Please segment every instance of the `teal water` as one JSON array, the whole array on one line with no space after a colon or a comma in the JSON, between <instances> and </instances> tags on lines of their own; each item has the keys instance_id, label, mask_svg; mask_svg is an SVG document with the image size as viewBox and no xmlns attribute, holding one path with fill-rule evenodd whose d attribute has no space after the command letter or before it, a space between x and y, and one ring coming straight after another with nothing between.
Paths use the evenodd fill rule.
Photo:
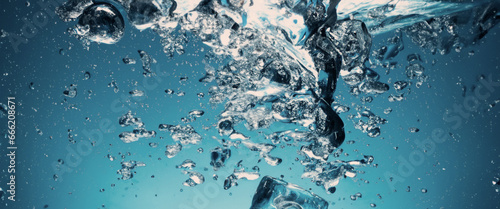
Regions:
<instances>
[{"instance_id":1,"label":"teal water","mask_svg":"<svg viewBox=\"0 0 500 209\"><path fill-rule=\"evenodd\" d=\"M26 43L17 43L13 34L26 35L24 25L35 22L32 17L42 10L38 2L11 1L1 3L2 9L0 13L2 34L0 41L2 50L0 103L7 104L7 97L16 97L16 174L15 201L8 200L9 178L7 115L0 117L2 125L0 188L5 191L0 201L3 208L250 208L255 191L262 176L272 176L293 183L313 192L329 202L329 208L370 208L373 203L379 208L497 208L499 204L499 185L492 185L500 178L498 134L500 87L492 85L490 89L483 84L490 78L495 82L499 80L498 67L499 27L494 24L485 36L473 41L467 34L475 25L465 25L459 33L462 41L460 50L452 46L447 54L435 53L412 42L408 32L403 32L404 49L388 61L398 63L389 71L376 60L372 52L390 44L388 40L399 33L390 28L385 31L371 31L373 27L369 24L372 40L369 61L363 64L379 74L379 81L388 84L389 90L380 94L362 93L358 96L349 93L351 86L340 76L333 97L336 103L350 107L349 112L338 113L344 124L345 142L329 155L328 161L340 160L345 161L363 159L364 154L374 156L373 164L355 167L356 177L342 177L333 194L328 194L323 185L318 186L308 178L303 178L304 166L299 162L308 158L299 150L304 141L279 142L269 155L281 158L283 163L275 166L266 163L263 157L237 142L272 143L264 136L281 130L310 130L297 123L275 122L270 126L248 131L248 121L235 122L234 129L250 138L245 140L219 134L218 122L228 100L218 104L211 103L210 87L220 85L217 80L206 83L198 81L206 74L207 65L217 70L231 61L231 57L215 58L206 63L211 48L193 33L188 33L183 55L175 52L172 58L164 50L161 36L150 28L143 31L135 29L123 8L114 3L125 18L123 37L115 44L97 44L83 45L81 41L69 35L68 29L78 22L64 22L56 15L47 15L46 24L39 24ZM159 124L190 124L203 139L199 144L184 144L181 152L170 159L165 154L166 146L176 144L169 132L159 130ZM145 130L157 132L155 137L141 138L136 142L124 143L119 137L120 133L134 130L134 126L121 127L118 121L129 110L142 120ZM387 124L379 124L380 136L371 137L354 126L359 120L356 115L366 109L387 120ZM407 56L418 53L427 78L417 89L418 78L410 79L406 74ZM222 139L230 142L231 156L217 172L210 163L210 150L223 145ZM190 188L182 184L189 178L177 166L187 159L197 162L193 170L204 175L205 182ZM258 166L260 178L253 180L239 179L237 185L225 190L223 181L239 167L252 172L254 166ZM122 169L122 162L131 160L143 162L146 166L133 168L133 178L124 181L116 171ZM138 50L143 50L157 61L150 66L155 75L145 77ZM184 122L191 110L204 110L204 115L193 121ZM408 88L397 92L392 84L401 80L413 82ZM62 93L71 85L76 85L77 94L73 99ZM404 92L404 100L389 102L389 95ZM435 144L422 149L415 142L431 139ZM141 97L131 97L131 90L141 90L146 94ZM477 108L456 111L460 106L476 104ZM126 57L135 59L137 63L128 65L122 61ZM361 102L362 97L373 97L373 102ZM361 192L362 197L352 200L351 196ZM442 142L431 137L436 134L443 137ZM261 102L257 106L269 107L271 103ZM408 130L413 127L420 129L415 134ZM483 96L478 97L475 91L478 87ZM172 89L175 94L166 94L166 89ZM114 81L119 90L108 85ZM275 46L289 46L286 41ZM441 11L434 13L436 17L443 15ZM386 108L391 108L392 112L385 114ZM431 18L427 16L414 22ZM153 148L149 143L159 143Z\"/></svg>"}]
</instances>

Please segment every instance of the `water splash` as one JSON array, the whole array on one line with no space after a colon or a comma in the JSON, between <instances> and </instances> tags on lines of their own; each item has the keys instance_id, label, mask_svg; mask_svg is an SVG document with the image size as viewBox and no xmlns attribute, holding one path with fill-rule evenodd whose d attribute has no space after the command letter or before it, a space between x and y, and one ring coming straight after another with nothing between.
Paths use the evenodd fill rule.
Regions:
<instances>
[{"instance_id":1,"label":"water splash","mask_svg":"<svg viewBox=\"0 0 500 209\"><path fill-rule=\"evenodd\" d=\"M363 103L370 103L375 98L369 95L385 94L390 88L387 82L381 81L378 73L366 66L370 53L378 60L377 64L390 68L395 65L389 61L403 50L402 33L406 34L422 46L444 54L454 47L457 52L465 45L479 39L498 22L498 14L494 12L499 3L487 4L485 8L479 8L484 4L451 2L382 0L374 1L270 1L266 0L240 1L121 0L117 2L127 14L130 24L138 30L151 29L159 35L166 56L171 57L183 54L185 46L190 38L197 38L210 48L205 63L222 63L217 70L207 64L205 76L199 82L214 84L208 90L211 104L223 104L224 108L215 126L220 136L227 137L236 144L241 143L248 149L255 152L270 165L277 166L284 160L269 153L281 142L296 142L304 169L303 178L309 178L328 193L334 193L341 179L348 177L353 178L357 176L356 167L372 165L373 157L369 156L354 161L331 160L331 156L341 156L339 148L345 140L344 123L338 114L348 112L350 108L336 103L334 96L339 76L349 86L351 95L355 97L362 95ZM63 20L68 21L80 18L72 33L88 45L90 41L110 44L119 42L124 32L123 18L113 4L71 0L56 10ZM202 143L202 136L190 125L159 124L159 131L169 131L176 144L166 146L165 155L169 158L175 157L185 145ZM403 101L406 92L399 92L414 84L419 88L428 78L418 54L408 57L405 74L409 80L395 82L393 86L398 92L387 97L390 102ZM377 137L381 134L380 126L388 122L366 108L356 108L356 113L348 117L354 121L355 127L371 137ZM132 132L123 132L118 136L126 143L134 142L143 137L155 137L155 132L144 129L144 124L136 117L128 113L119 120L122 126L136 126ZM458 12L473 9L473 24L479 23L472 36L463 41L456 29L461 24L453 16ZM219 170L231 156L231 146L224 146L211 149L211 164L215 171ZM408 27L398 31L389 44L371 53L372 35L404 27ZM261 174L236 170L225 179L224 189L237 185L237 180L242 178L257 179ZM156 76L150 66L156 62L146 51L138 50L145 76ZM204 177L199 172L183 170L190 178L183 183L187 186L194 186L205 182ZM266 138L271 143L262 143L241 133L257 130L266 132ZM122 179L132 178L130 171L136 166L122 163ZM271 126L277 123L289 125L283 130L273 130L269 133ZM279 199L274 203L297 207L295 202ZM196 109L189 114L193 119L201 116L205 113ZM108 85L118 92L117 82L113 81ZM134 64L135 60L123 58L125 64ZM180 168L190 168L191 162L180 164ZM166 94L174 94L174 90L166 89ZM184 96L186 92L178 91L177 96ZM451 36L452 42L442 41ZM393 109L386 109L384 113L389 114ZM449 15L441 17L430 18L437 15Z\"/></svg>"}]
</instances>

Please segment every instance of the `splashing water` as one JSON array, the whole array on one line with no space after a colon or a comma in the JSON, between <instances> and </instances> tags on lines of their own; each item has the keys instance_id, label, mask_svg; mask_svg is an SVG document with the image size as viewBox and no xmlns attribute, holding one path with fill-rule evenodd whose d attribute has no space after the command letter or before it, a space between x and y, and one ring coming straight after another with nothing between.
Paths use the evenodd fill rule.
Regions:
<instances>
[{"instance_id":1,"label":"splashing water","mask_svg":"<svg viewBox=\"0 0 500 209\"><path fill-rule=\"evenodd\" d=\"M124 15L136 30L153 30L160 38L164 53L169 57L183 54L190 37L198 39L211 49L205 59L206 75L198 81L212 85L208 88L210 104L222 104L224 108L218 117L215 127L220 136L229 140L211 150L211 165L214 171L220 170L231 156L231 147L241 145L254 152L270 166L278 166L289 157L275 155L272 151L282 142L294 143L303 169L302 178L309 178L329 194L335 193L341 179L357 177L359 167L373 166L374 156L367 155L357 160L331 159L340 157L342 152L340 148L346 137L344 122L339 115L350 111L351 107L338 103L334 96L339 76L349 86L351 96L365 95L362 103L370 103L380 95L386 93L391 87L398 91L384 98L391 102L403 101L412 86L419 88L428 80L422 61L418 55L410 55L404 73L408 79L396 81L392 85L380 80L380 75L369 67L367 63L390 69L391 59L404 49L402 34L408 35L415 43L436 53L446 54L453 49L457 51L483 37L498 21L498 3L468 3L432 1L397 1L391 0L361 1L275 1L271 0L191 1L156 0L120 0L110 3L97 3L71 0L58 8L57 12L64 21L79 20L71 33L89 47L91 42L110 44L118 43L125 33ZM166 145L165 156L172 159L188 146L203 143L203 134L189 124L159 124L158 130L169 132L176 144ZM274 204L278 208L302 208L308 205L278 194L291 191L318 199L321 208L328 204L323 199L285 182L264 176L259 187L266 187L263 183L270 182L280 189L267 188L278 191L269 203L254 199L255 208L265 208L264 204ZM353 107L356 113L347 117L354 122L354 127L370 137L380 137L382 125L388 122L365 107ZM130 143L156 136L156 132L146 130L142 120L129 111L118 120L121 127L134 126L133 131L124 131L118 136L123 142ZM191 188L206 181L202 173L192 170L196 165L192 160L186 160L178 166L188 178L183 184ZM240 179L255 180L260 177L260 173L236 169L224 180L224 189L230 189ZM371 53L372 34L379 34L394 30L396 34L387 45ZM145 76L157 76L150 66L157 61L145 51L138 50ZM123 180L132 179L134 168L146 165L133 161L125 161L118 172ZM191 122L203 116L207 110L190 110L185 122ZM263 132L267 141L263 142L242 133L249 132ZM76 86L71 85L63 94L70 98L76 97ZM477 25L470 34L459 32L468 25ZM129 92L132 96L143 97L145 92L134 90ZM460 21L454 17L469 13L468 21ZM135 64L135 59L123 58L124 64ZM118 91L117 84L113 81L108 85ZM419 129L411 126L408 132L417 133ZM351 196L352 201L361 198L360 194ZM173 89L165 89L166 94L175 94ZM212 63L221 63L217 69L213 69ZM185 96L184 92L175 90L179 96ZM389 114L393 109L386 109L385 114Z\"/></svg>"}]
</instances>

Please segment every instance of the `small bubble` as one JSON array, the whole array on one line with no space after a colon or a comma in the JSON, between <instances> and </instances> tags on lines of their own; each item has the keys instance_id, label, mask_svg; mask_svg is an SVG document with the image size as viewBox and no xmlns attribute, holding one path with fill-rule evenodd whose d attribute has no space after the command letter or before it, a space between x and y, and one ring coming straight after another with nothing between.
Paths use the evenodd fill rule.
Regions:
<instances>
[{"instance_id":1,"label":"small bubble","mask_svg":"<svg viewBox=\"0 0 500 209\"><path fill-rule=\"evenodd\" d=\"M130 64L136 64L136 60L135 59L126 57L127 58L123 58L122 60L125 64L130 65L128 64L132 65Z\"/></svg>"},{"instance_id":2,"label":"small bubble","mask_svg":"<svg viewBox=\"0 0 500 209\"><path fill-rule=\"evenodd\" d=\"M165 93L170 95L174 94L174 90L170 89L167 89L166 88Z\"/></svg>"},{"instance_id":3,"label":"small bubble","mask_svg":"<svg viewBox=\"0 0 500 209\"><path fill-rule=\"evenodd\" d=\"M89 73L88 71L84 73L84 80L89 80L91 77L90 71Z\"/></svg>"},{"instance_id":4,"label":"small bubble","mask_svg":"<svg viewBox=\"0 0 500 209\"><path fill-rule=\"evenodd\" d=\"M414 127L410 127L409 130L409 132L414 133L416 133L420 131L418 128Z\"/></svg>"}]
</instances>

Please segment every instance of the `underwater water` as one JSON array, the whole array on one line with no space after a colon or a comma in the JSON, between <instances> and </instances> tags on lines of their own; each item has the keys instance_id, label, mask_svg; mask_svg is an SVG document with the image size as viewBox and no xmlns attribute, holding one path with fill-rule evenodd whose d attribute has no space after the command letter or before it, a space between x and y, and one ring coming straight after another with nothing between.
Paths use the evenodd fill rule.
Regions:
<instances>
[{"instance_id":1,"label":"underwater water","mask_svg":"<svg viewBox=\"0 0 500 209\"><path fill-rule=\"evenodd\" d=\"M402 208L498 208L500 204L500 110L499 37L500 1L360 0L291 1L285 0L101 0L12 0L0 2L0 46L2 53L0 80L0 208L160 208L191 209L248 208L253 209Z\"/></svg>"}]
</instances>

